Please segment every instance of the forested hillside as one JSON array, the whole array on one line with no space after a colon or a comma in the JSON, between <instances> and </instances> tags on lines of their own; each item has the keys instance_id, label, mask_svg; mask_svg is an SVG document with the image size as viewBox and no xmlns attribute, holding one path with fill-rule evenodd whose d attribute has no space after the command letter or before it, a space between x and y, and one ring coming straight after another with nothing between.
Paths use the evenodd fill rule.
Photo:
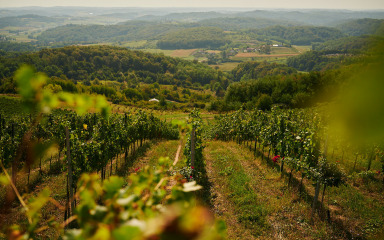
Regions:
<instances>
[{"instance_id":1,"label":"forested hillside","mask_svg":"<svg viewBox=\"0 0 384 240\"><path fill-rule=\"evenodd\" d=\"M297 72L296 69L286 66L287 65L272 63L272 64L265 62L247 61L249 62L244 62L240 64L234 69L232 70L233 80L236 81L255 79L262 78L267 76L282 75L287 75L292 74Z\"/></svg>"},{"instance_id":2,"label":"forested hillside","mask_svg":"<svg viewBox=\"0 0 384 240\"><path fill-rule=\"evenodd\" d=\"M264 18L260 18L242 17L227 17L213 18L200 21L198 23L202 25L202 26L217 27L227 31L239 31L245 29L257 29L269 27L278 25L283 26L293 26L302 25L304 24L293 21L281 21L273 19Z\"/></svg>"},{"instance_id":3,"label":"forested hillside","mask_svg":"<svg viewBox=\"0 0 384 240\"><path fill-rule=\"evenodd\" d=\"M36 53L24 54L19 56L11 57L2 56L0 68L1 78L10 78L15 70L23 63L29 64L33 66L39 71L45 72L50 77L54 76L75 81L81 81L98 79L103 80L126 81L136 83L143 82L150 83L157 82L161 84L180 84L186 81L194 83L206 84L217 78L217 74L215 70L203 64L167 57L163 55L153 54L137 51L133 51L123 48L103 46L82 47L76 46L71 46L57 49L45 49Z\"/></svg>"},{"instance_id":4,"label":"forested hillside","mask_svg":"<svg viewBox=\"0 0 384 240\"><path fill-rule=\"evenodd\" d=\"M384 21L383 19L379 19L363 18L364 19L359 19L348 21L339 25L337 25L337 28L344 33L349 34L347 35L353 36L368 35L377 34L379 30L384 28Z\"/></svg>"},{"instance_id":5,"label":"forested hillside","mask_svg":"<svg viewBox=\"0 0 384 240\"><path fill-rule=\"evenodd\" d=\"M362 36L354 36L342 38L336 40L332 40L322 43L318 43L312 44L312 48L313 50L322 51L326 51L329 53L362 53L367 50L369 49L370 45L376 41L378 39L368 35L364 35Z\"/></svg>"},{"instance_id":6,"label":"forested hillside","mask_svg":"<svg viewBox=\"0 0 384 240\"><path fill-rule=\"evenodd\" d=\"M342 63L345 64L350 61L353 61L354 58L351 58L351 56L344 54L329 54L325 51L311 51L298 56L287 58L287 66L295 68L301 71L319 71L325 69L334 68L341 65Z\"/></svg>"},{"instance_id":7,"label":"forested hillside","mask_svg":"<svg viewBox=\"0 0 384 240\"><path fill-rule=\"evenodd\" d=\"M355 36L342 38L321 43L312 44L313 51L306 52L298 56L291 57L287 59L287 65L302 71L317 71L336 68L344 65L348 65L359 60L359 56L362 55L374 45L377 45L381 41L381 37L377 36L364 35L362 36Z\"/></svg>"},{"instance_id":8,"label":"forested hillside","mask_svg":"<svg viewBox=\"0 0 384 240\"><path fill-rule=\"evenodd\" d=\"M139 21L130 21L123 24L113 25L67 25L47 30L37 37L41 44L47 44L51 42L82 43L89 43L121 41L148 40L160 40L158 46L165 49L190 48L206 47L210 46L215 48L225 44L227 41L223 33L219 28L226 30L236 31L248 36L255 38L262 36L268 39L299 45L308 45L314 42L323 42L347 36L339 30L334 28L324 27L300 26L291 26L295 24L290 22L280 22L263 19L241 18L217 18L195 23L159 23ZM244 29L251 29L253 30L240 31Z\"/></svg>"},{"instance_id":9,"label":"forested hillside","mask_svg":"<svg viewBox=\"0 0 384 240\"><path fill-rule=\"evenodd\" d=\"M38 36L38 40L43 43L55 42L80 43L93 43L107 41L121 41L146 40L157 39L162 36L171 31L176 31L188 27L188 25L173 23L168 23L160 24L151 22L139 21L130 21L125 23L114 25L77 25L71 24L47 30Z\"/></svg>"},{"instance_id":10,"label":"forested hillside","mask_svg":"<svg viewBox=\"0 0 384 240\"><path fill-rule=\"evenodd\" d=\"M281 26L271 26L273 27L262 28L264 29L247 30L244 34L252 34L255 36L264 36L273 40L283 42L287 42L291 44L300 45L309 45L315 42L323 42L340 38L346 36L340 30L332 28L326 27L299 26L286 27Z\"/></svg>"},{"instance_id":11,"label":"forested hillside","mask_svg":"<svg viewBox=\"0 0 384 240\"><path fill-rule=\"evenodd\" d=\"M59 22L63 19L36 15L34 14L27 14L29 15L14 16L4 17L0 18L0 28L9 27L31 27L31 21L33 25L33 26L46 24L51 23Z\"/></svg>"},{"instance_id":12,"label":"forested hillside","mask_svg":"<svg viewBox=\"0 0 384 240\"><path fill-rule=\"evenodd\" d=\"M228 88L225 97L225 103L233 103L246 104L246 108L251 109L257 107L263 110L269 110L273 104L283 104L287 107L307 107L312 105L321 100L320 97L328 94L335 90L334 87L336 87L341 78L339 72L313 72L309 74L292 74L284 76L280 75L274 76L266 76L261 78L249 80L231 84Z\"/></svg>"},{"instance_id":13,"label":"forested hillside","mask_svg":"<svg viewBox=\"0 0 384 240\"><path fill-rule=\"evenodd\" d=\"M169 33L164 36L157 42L157 46L162 49L184 49L203 48L216 49L224 45L229 42L229 41L224 34L222 29L218 28L210 27L202 27L198 28L191 28L174 32Z\"/></svg>"},{"instance_id":14,"label":"forested hillside","mask_svg":"<svg viewBox=\"0 0 384 240\"><path fill-rule=\"evenodd\" d=\"M27 43L21 43L10 41L0 41L0 50L6 52L27 52L36 51L37 49L36 45L35 44Z\"/></svg>"}]
</instances>

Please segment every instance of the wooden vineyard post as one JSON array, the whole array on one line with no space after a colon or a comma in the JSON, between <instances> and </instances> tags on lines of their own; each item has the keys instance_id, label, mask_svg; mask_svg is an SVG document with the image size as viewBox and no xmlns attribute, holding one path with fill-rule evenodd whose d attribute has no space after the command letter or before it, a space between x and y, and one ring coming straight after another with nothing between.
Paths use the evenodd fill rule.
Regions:
<instances>
[{"instance_id":1,"label":"wooden vineyard post","mask_svg":"<svg viewBox=\"0 0 384 240\"><path fill-rule=\"evenodd\" d=\"M11 168L12 176L12 182L16 187L16 182L17 176L16 178L17 170L17 157L13 159L12 164L12 170ZM12 121L11 128L11 140L12 144L16 144L14 142L14 134L15 136L14 129L14 124Z\"/></svg>"},{"instance_id":2,"label":"wooden vineyard post","mask_svg":"<svg viewBox=\"0 0 384 240\"><path fill-rule=\"evenodd\" d=\"M71 206L68 212L68 218L72 215L71 212L73 212L74 208L73 195L72 181L73 181L72 171L72 167L70 153L70 149L69 132L68 127L66 127L66 140L67 154L68 172L68 176L69 194L69 199L70 203L68 203L68 207L69 205Z\"/></svg>"},{"instance_id":3,"label":"wooden vineyard post","mask_svg":"<svg viewBox=\"0 0 384 240\"><path fill-rule=\"evenodd\" d=\"M194 167L195 157L195 127L193 127L191 134L191 167Z\"/></svg>"},{"instance_id":4,"label":"wooden vineyard post","mask_svg":"<svg viewBox=\"0 0 384 240\"><path fill-rule=\"evenodd\" d=\"M318 200L319 193L320 187L320 181L318 178L316 185L315 193L312 206L311 219L313 222L314 213L316 208L316 204Z\"/></svg>"}]
</instances>

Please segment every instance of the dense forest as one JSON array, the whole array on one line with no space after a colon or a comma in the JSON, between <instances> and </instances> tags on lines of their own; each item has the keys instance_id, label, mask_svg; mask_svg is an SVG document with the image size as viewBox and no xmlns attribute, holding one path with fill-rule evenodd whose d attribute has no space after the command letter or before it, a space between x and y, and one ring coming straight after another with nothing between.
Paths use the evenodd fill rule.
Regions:
<instances>
[{"instance_id":1,"label":"dense forest","mask_svg":"<svg viewBox=\"0 0 384 240\"><path fill-rule=\"evenodd\" d=\"M331 40L323 43L318 43L312 44L312 51L307 52L295 57L291 57L287 59L287 65L301 71L317 71L336 68L345 65L351 64L359 60L359 57L382 40L380 36L364 35L362 36L357 36L347 37L335 40Z\"/></svg>"},{"instance_id":2,"label":"dense forest","mask_svg":"<svg viewBox=\"0 0 384 240\"><path fill-rule=\"evenodd\" d=\"M11 41L0 41L0 51L9 52L30 52L35 51L39 48L34 44L28 43L22 43ZM0 55L4 55L2 54L0 53Z\"/></svg>"},{"instance_id":3,"label":"dense forest","mask_svg":"<svg viewBox=\"0 0 384 240\"><path fill-rule=\"evenodd\" d=\"M43 16L41 16L33 14L27 14L29 15L14 16L4 17L0 18L0 28L7 27L24 27L31 26L31 21L33 21L33 25L36 26L36 24L41 24L56 23L62 21L60 18L55 18Z\"/></svg>"},{"instance_id":4,"label":"dense forest","mask_svg":"<svg viewBox=\"0 0 384 240\"><path fill-rule=\"evenodd\" d=\"M289 26L291 23L280 23L257 19L238 18L218 19L210 19L202 22L194 23L159 23L140 21L130 21L122 24L105 26L101 25L66 25L47 30L37 37L41 44L47 44L51 42L84 43L90 43L116 41L153 40L160 40L158 46L165 49L206 47L209 46L216 48L228 42L222 32L217 27L227 30L237 31L241 34L255 38L262 36L263 38L299 45L309 45L314 42L323 42L347 36L339 30L334 28L324 27L300 26ZM243 29L254 29L252 30L240 31Z\"/></svg>"},{"instance_id":5,"label":"dense forest","mask_svg":"<svg viewBox=\"0 0 384 240\"><path fill-rule=\"evenodd\" d=\"M287 65L301 71L318 71L326 69L333 68L342 64L347 64L345 63L353 60L350 55L344 54L330 54L325 51L310 51L295 57L291 57L287 59Z\"/></svg>"},{"instance_id":6,"label":"dense forest","mask_svg":"<svg viewBox=\"0 0 384 240\"><path fill-rule=\"evenodd\" d=\"M171 31L176 31L190 26L190 24L166 23L157 23L142 21L130 21L125 23L114 25L79 25L71 24L50 29L39 35L37 39L41 42L46 44L50 42L85 43L94 43L106 41L120 41L149 40L157 39Z\"/></svg>"},{"instance_id":7,"label":"dense forest","mask_svg":"<svg viewBox=\"0 0 384 240\"><path fill-rule=\"evenodd\" d=\"M366 34L373 35L379 33L379 32L384 30L384 20L380 19L376 19L364 18L365 19L361 19L351 20L336 26L341 31L344 33L348 34L349 36L353 36L368 35Z\"/></svg>"},{"instance_id":8,"label":"dense forest","mask_svg":"<svg viewBox=\"0 0 384 240\"><path fill-rule=\"evenodd\" d=\"M328 53L346 53L357 54L362 53L370 48L370 45L377 41L377 39L369 35L364 35L360 36L354 36L342 38L336 40L332 40L322 43L316 43L312 44L312 50L321 51L325 51Z\"/></svg>"},{"instance_id":9,"label":"dense forest","mask_svg":"<svg viewBox=\"0 0 384 240\"><path fill-rule=\"evenodd\" d=\"M203 85L209 91L217 91L217 95L224 96L223 92L230 82L222 72L195 61L187 61L175 58L167 57L161 54L153 54L140 51L134 51L123 48L104 46L71 46L57 49L44 49L34 53L4 53L0 55L0 93L16 93L17 88L13 78L14 72L23 64L30 64L39 71L46 73L50 78L46 87L53 92L65 91L75 93L83 92L104 95L112 102L138 106L153 107L158 107L153 104L149 106L147 101L152 98L165 99L181 104L171 107L195 107L204 108L206 103L215 98L211 92L203 92ZM164 104L163 108L168 107Z\"/></svg>"},{"instance_id":10,"label":"dense forest","mask_svg":"<svg viewBox=\"0 0 384 240\"><path fill-rule=\"evenodd\" d=\"M263 18L241 17L222 17L218 18L211 18L197 22L203 26L218 27L227 31L240 31L246 29L257 29L269 27L278 25L281 26L291 26L304 25L293 21L281 21L273 19Z\"/></svg>"},{"instance_id":11,"label":"dense forest","mask_svg":"<svg viewBox=\"0 0 384 240\"><path fill-rule=\"evenodd\" d=\"M247 61L240 64L234 69L232 71L233 81L242 81L246 80L262 78L267 76L282 75L287 75L292 74L297 72L296 69L287 66L282 64L262 62L251 61Z\"/></svg>"},{"instance_id":12,"label":"dense forest","mask_svg":"<svg viewBox=\"0 0 384 240\"><path fill-rule=\"evenodd\" d=\"M136 18L140 20L157 21L187 21L185 22L202 21L211 19L228 18L226 19L235 18L242 18L265 19L267 25L269 20L274 25L284 24L288 22L295 25L310 25L329 26L336 25L342 21L366 18L384 19L384 14L380 11L347 11L341 10L337 11L323 10L311 10L307 9L303 10L294 10L280 9L268 10L252 10L241 12L222 12L218 11L212 12L201 11L184 13L172 13L159 16L159 15L150 14Z\"/></svg>"},{"instance_id":13,"label":"dense forest","mask_svg":"<svg viewBox=\"0 0 384 240\"><path fill-rule=\"evenodd\" d=\"M205 65L199 63L181 60L157 54L152 54L139 51L133 51L123 48L103 46L82 47L78 46L72 46L56 49L44 49L36 53L24 54L14 57L2 56L0 68L1 78L10 78L15 70L23 63L31 64L39 71L45 72L50 77L54 76L75 81L87 81L96 79L103 80L111 80L120 82L127 81L136 84L140 82L150 83L157 82L161 84L174 84L179 85L186 82L190 84L197 83L204 85L217 78L217 74L215 70Z\"/></svg>"},{"instance_id":14,"label":"dense forest","mask_svg":"<svg viewBox=\"0 0 384 240\"><path fill-rule=\"evenodd\" d=\"M244 34L249 34L252 36L263 36L272 40L283 42L287 42L291 44L298 45L309 45L315 42L323 42L340 38L345 36L340 30L332 28L326 27L299 26L286 27L282 26L272 26L267 28L251 30L244 31Z\"/></svg>"},{"instance_id":15,"label":"dense forest","mask_svg":"<svg viewBox=\"0 0 384 240\"><path fill-rule=\"evenodd\" d=\"M308 107L321 100L320 97L329 94L340 79L339 72L329 71L331 72L312 72L309 74L292 74L284 76L280 75L274 76L268 76L261 78L231 84L228 88L225 97L225 103L246 103L247 109L252 109L263 103L263 110L268 109L274 104L282 104L288 107Z\"/></svg>"},{"instance_id":16,"label":"dense forest","mask_svg":"<svg viewBox=\"0 0 384 240\"><path fill-rule=\"evenodd\" d=\"M199 28L191 28L174 32L169 33L164 36L157 42L157 46L162 49L186 49L201 48L216 49L230 42L229 41L224 34L222 29L218 28L210 27L201 27Z\"/></svg>"}]
</instances>

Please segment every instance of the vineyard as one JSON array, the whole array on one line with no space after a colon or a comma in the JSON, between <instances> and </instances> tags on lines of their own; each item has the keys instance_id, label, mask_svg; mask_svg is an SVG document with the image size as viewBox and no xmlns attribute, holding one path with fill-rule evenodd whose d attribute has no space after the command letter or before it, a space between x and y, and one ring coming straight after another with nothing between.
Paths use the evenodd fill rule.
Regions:
<instances>
[{"instance_id":1,"label":"vineyard","mask_svg":"<svg viewBox=\"0 0 384 240\"><path fill-rule=\"evenodd\" d=\"M142 111L126 114L109 114L104 99L71 94L57 95L45 91L40 87L45 81L45 77L25 66L16 76L20 84L30 91L21 92L21 104L26 112L18 116L9 117L4 115L0 116L1 142L1 165L3 173L0 179L5 188L0 189L0 197L2 206L1 219L3 231L8 233L8 237L18 239L22 237L29 239L45 237L58 238L63 235L72 239L94 238L99 239L125 239L129 236L136 239L158 236L206 235L215 240L220 236L223 228L219 222L216 229L213 218L208 218L199 225L186 228L184 221L200 221L198 216L208 214L205 209L194 204L191 193L201 188L191 178L189 183L178 173L186 169L169 168L169 158L160 158L153 167L145 166L131 170L138 153L142 153L151 142L158 142L162 140L176 140L180 138L178 126L163 121L149 113ZM53 114L49 108L55 108L59 104L73 107L76 111L68 110L56 110ZM60 189L46 188L41 191L37 184L45 185L46 181ZM176 224L180 232L175 235L168 227ZM17 201L21 204L23 211L11 208ZM101 114L93 113L83 114L91 108L101 111ZM14 214L23 221L16 222L10 217ZM60 193L61 189L66 189L65 202ZM32 174L37 172L38 178L31 181ZM155 218L159 219L156 224L152 222ZM51 182L59 178L61 182ZM8 228L10 223L14 224L12 228ZM46 215L48 210L52 216ZM20 216L24 211L25 217ZM173 217L181 220L174 221ZM1 239L6 235L0 234ZM56 193L50 197L51 192Z\"/></svg>"},{"instance_id":2,"label":"vineyard","mask_svg":"<svg viewBox=\"0 0 384 240\"><path fill-rule=\"evenodd\" d=\"M6 187L0 189L1 219L0 239L59 239L63 237L70 239L227 239L368 239L380 235L384 225L384 204L383 193L384 147L380 141L365 140L363 146L332 128L332 118L326 106L303 109L282 109L277 106L268 111L257 110L247 111L242 109L222 115L215 114L203 119L201 112L195 109L189 113L175 114L176 120L161 119L153 113L140 110L111 114L109 104L103 97L60 92L54 93L41 87L46 83L46 77L25 66L17 72L15 78L22 90L19 98L7 98L1 101L0 122L0 150L1 168L0 183Z\"/></svg>"},{"instance_id":3,"label":"vineyard","mask_svg":"<svg viewBox=\"0 0 384 240\"><path fill-rule=\"evenodd\" d=\"M366 236L378 230L383 222L383 208L378 204L371 205L372 210L362 206L364 201L376 201L363 199L361 195L355 192L356 196L352 195L360 179L364 184L371 185L369 192L381 193L380 181L384 181L380 172L384 169L383 146L377 143L365 148L348 145L340 136L334 135L327 128L328 117L321 109L287 110L274 109L268 113L258 110L251 112L240 110L229 114L217 116L213 125L209 129L209 135L216 141L235 142L240 145L244 152L252 153L251 160L255 156L260 159L261 163L266 162L271 169L280 174L279 181L286 178L284 188L289 188L308 203L308 219L313 222L317 215L321 219L331 223L335 221L339 224L346 224L338 222L340 212L332 211L336 208L364 208L365 213L361 215L352 214L362 225L353 227L351 232L340 230L333 232L341 237L353 238L364 232ZM234 170L235 166L231 167L223 165L220 174L227 176L242 174ZM335 199L339 199L339 195L344 195L343 191L350 191L351 199L345 199L346 205L342 204ZM264 224L260 220L261 226L254 233L259 236ZM242 221L247 225L252 225L252 220ZM373 189L373 182L377 182L379 188ZM327 190L334 200L326 196ZM249 168L255 168L247 162ZM218 165L223 160L216 160ZM243 184L248 184L250 178ZM248 213L254 215L255 211ZM256 214L257 218L261 218Z\"/></svg>"},{"instance_id":4,"label":"vineyard","mask_svg":"<svg viewBox=\"0 0 384 240\"><path fill-rule=\"evenodd\" d=\"M156 139L177 139L179 135L178 129L160 120L152 115L141 111L135 114L115 115L110 116L108 120L102 117L98 114L88 114L83 116L79 116L73 112L69 111L60 115L52 115L44 116L47 120L34 126L31 130L30 142L23 142L23 137L27 131L28 127L31 123L29 117L7 120L0 116L1 147L0 151L5 167L21 165L27 165L30 172L30 167L26 156L22 156L19 162L15 163L11 160L16 159L17 147L21 145L27 148L32 146L32 144L40 144L46 142L53 142L57 143L58 151L57 161L67 161L60 159L66 147L66 140L68 140L75 183L83 172L100 172L102 179L105 179L106 170L106 165L121 154L124 154L124 159L127 160L129 149L133 154L136 148L141 147L145 141ZM64 163L62 171L66 171ZM66 137L66 131L70 133ZM109 174L112 175L112 169Z\"/></svg>"}]
</instances>

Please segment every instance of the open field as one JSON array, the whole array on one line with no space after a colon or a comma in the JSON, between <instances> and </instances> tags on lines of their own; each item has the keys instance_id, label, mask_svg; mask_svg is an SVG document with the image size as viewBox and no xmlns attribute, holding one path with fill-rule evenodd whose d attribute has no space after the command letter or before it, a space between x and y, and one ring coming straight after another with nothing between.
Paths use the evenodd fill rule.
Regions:
<instances>
[{"instance_id":1,"label":"open field","mask_svg":"<svg viewBox=\"0 0 384 240\"><path fill-rule=\"evenodd\" d=\"M143 51L151 53L162 53L166 56L177 57L190 60L193 60L194 58L194 57L190 55L198 49L184 49L172 50L154 49L140 49L140 51ZM138 42L137 44L141 43L142 42Z\"/></svg>"},{"instance_id":2,"label":"open field","mask_svg":"<svg viewBox=\"0 0 384 240\"><path fill-rule=\"evenodd\" d=\"M208 50L205 52L209 53L213 53L218 54L222 52L219 50Z\"/></svg>"},{"instance_id":3,"label":"open field","mask_svg":"<svg viewBox=\"0 0 384 240\"><path fill-rule=\"evenodd\" d=\"M188 57L198 49L177 49L179 50L174 50L170 56L175 57L185 58Z\"/></svg>"},{"instance_id":4,"label":"open field","mask_svg":"<svg viewBox=\"0 0 384 240\"><path fill-rule=\"evenodd\" d=\"M296 54L297 52L298 51L294 48L284 47L271 47L271 53L272 55L281 54Z\"/></svg>"},{"instance_id":5,"label":"open field","mask_svg":"<svg viewBox=\"0 0 384 240\"><path fill-rule=\"evenodd\" d=\"M296 53L286 54L261 54L253 52L251 53L239 53L234 57L241 58L250 58L255 57L264 58L281 57L287 57L300 55Z\"/></svg>"},{"instance_id":6,"label":"open field","mask_svg":"<svg viewBox=\"0 0 384 240\"><path fill-rule=\"evenodd\" d=\"M276 63L285 64L288 57L251 57L247 58L235 57L231 57L232 60L237 61L265 61L271 63Z\"/></svg>"},{"instance_id":7,"label":"open field","mask_svg":"<svg viewBox=\"0 0 384 240\"><path fill-rule=\"evenodd\" d=\"M214 68L217 67L221 70L224 71L230 71L232 70L240 64L240 62L225 62L227 63L223 63L218 65L209 65Z\"/></svg>"},{"instance_id":8,"label":"open field","mask_svg":"<svg viewBox=\"0 0 384 240\"><path fill-rule=\"evenodd\" d=\"M147 40L144 40L140 41L135 41L125 42L121 43L122 44L118 46L133 48L138 48L144 46L147 42Z\"/></svg>"},{"instance_id":9,"label":"open field","mask_svg":"<svg viewBox=\"0 0 384 240\"><path fill-rule=\"evenodd\" d=\"M293 45L292 47L296 48L297 49L299 53L303 53L311 50L313 48L310 46L301 46Z\"/></svg>"}]
</instances>

